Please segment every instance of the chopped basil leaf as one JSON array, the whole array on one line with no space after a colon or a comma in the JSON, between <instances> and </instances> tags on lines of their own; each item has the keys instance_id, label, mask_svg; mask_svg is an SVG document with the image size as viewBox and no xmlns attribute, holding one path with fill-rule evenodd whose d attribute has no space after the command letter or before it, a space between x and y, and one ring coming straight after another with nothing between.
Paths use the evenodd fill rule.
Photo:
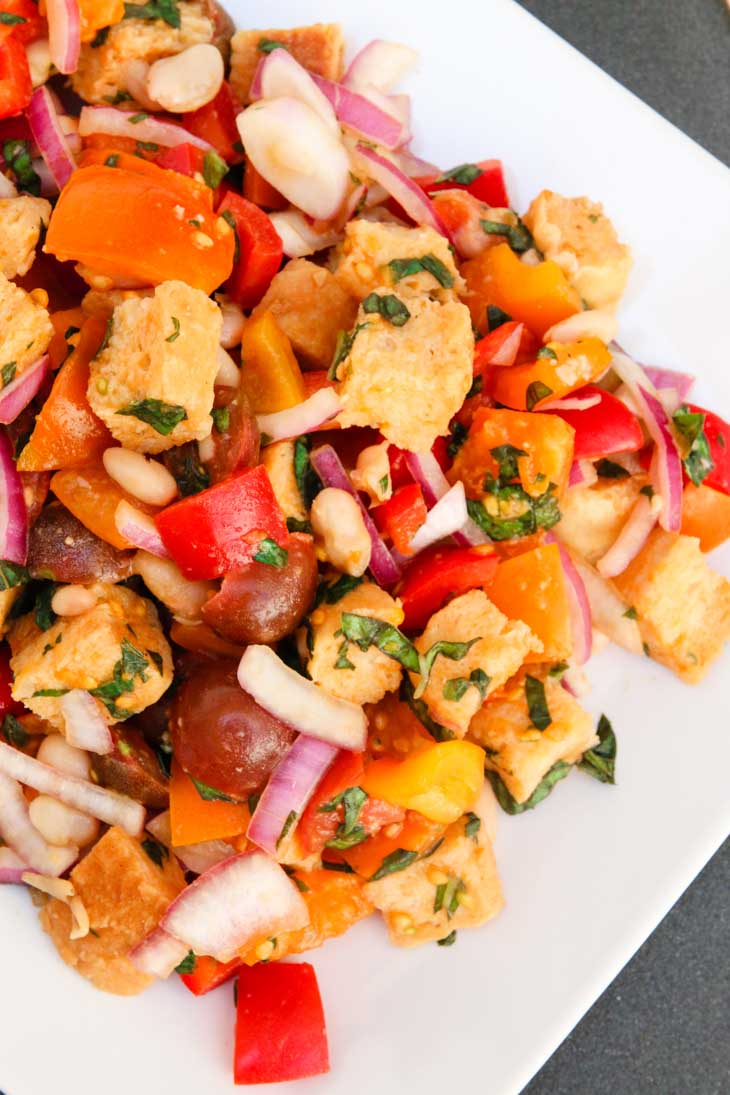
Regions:
<instances>
[{"instance_id":1,"label":"chopped basil leaf","mask_svg":"<svg viewBox=\"0 0 730 1095\"><path fill-rule=\"evenodd\" d=\"M100 344L94 355L94 359L98 358L108 345L110 340L113 328L113 316L109 316L107 320L104 335Z\"/></svg>"},{"instance_id":2,"label":"chopped basil leaf","mask_svg":"<svg viewBox=\"0 0 730 1095\"><path fill-rule=\"evenodd\" d=\"M190 442L166 451L163 455L163 462L175 479L181 496L185 497L199 493L210 485L209 474L200 462L198 446L195 442Z\"/></svg>"},{"instance_id":3,"label":"chopped basil leaf","mask_svg":"<svg viewBox=\"0 0 730 1095\"><path fill-rule=\"evenodd\" d=\"M0 590L2 591L10 589L26 583L30 580L30 575L26 567L4 560L0 560Z\"/></svg>"},{"instance_id":4,"label":"chopped basil leaf","mask_svg":"<svg viewBox=\"0 0 730 1095\"><path fill-rule=\"evenodd\" d=\"M650 648L648 643L644 641L642 644L643 654L648 657L651 657L651 653Z\"/></svg>"},{"instance_id":5,"label":"chopped basil leaf","mask_svg":"<svg viewBox=\"0 0 730 1095\"><path fill-rule=\"evenodd\" d=\"M347 655L349 643L347 639L344 639L341 644L338 650L338 655L333 667L336 669L354 670L355 666L349 659Z\"/></svg>"},{"instance_id":6,"label":"chopped basil leaf","mask_svg":"<svg viewBox=\"0 0 730 1095\"><path fill-rule=\"evenodd\" d=\"M485 698L487 689L491 679L482 669L478 668L473 670L468 678L460 677L449 679L443 687L443 695L445 699L457 702L461 700L471 686L476 688L482 700Z\"/></svg>"},{"instance_id":7,"label":"chopped basil leaf","mask_svg":"<svg viewBox=\"0 0 730 1095\"><path fill-rule=\"evenodd\" d=\"M548 671L548 676L551 678L559 678L568 670L569 666L568 662L562 661L553 665Z\"/></svg>"},{"instance_id":8,"label":"chopped basil leaf","mask_svg":"<svg viewBox=\"0 0 730 1095\"><path fill-rule=\"evenodd\" d=\"M400 327L407 322L411 314L407 307L399 298L392 294L380 295L373 291L362 302L363 311L367 314L378 314L393 326Z\"/></svg>"},{"instance_id":9,"label":"chopped basil leaf","mask_svg":"<svg viewBox=\"0 0 730 1095\"><path fill-rule=\"evenodd\" d=\"M455 420L452 430L447 449L448 456L453 460L459 450L467 439L468 433L468 428L461 423Z\"/></svg>"},{"instance_id":10,"label":"chopped basil leaf","mask_svg":"<svg viewBox=\"0 0 730 1095\"><path fill-rule=\"evenodd\" d=\"M255 811L261 797L261 793L251 793L246 800L248 809L252 816Z\"/></svg>"},{"instance_id":11,"label":"chopped basil leaf","mask_svg":"<svg viewBox=\"0 0 730 1095\"><path fill-rule=\"evenodd\" d=\"M494 459L498 466L498 475L500 480L504 483L508 483L519 478L519 468L518 461L520 457L525 457L528 455L526 451L515 447L510 444L503 444L490 450L490 454Z\"/></svg>"},{"instance_id":12,"label":"chopped basil leaf","mask_svg":"<svg viewBox=\"0 0 730 1095\"><path fill-rule=\"evenodd\" d=\"M0 733L8 743L22 749L27 743L29 739L29 734L17 718L11 714L7 714L3 719L0 729Z\"/></svg>"},{"instance_id":13,"label":"chopped basil leaf","mask_svg":"<svg viewBox=\"0 0 730 1095\"><path fill-rule=\"evenodd\" d=\"M435 643L423 654L419 656L419 671L421 675L421 679L414 693L415 699L420 699L427 687L433 665L437 656L441 655L454 661L458 661L464 658L473 645L480 640L479 636L465 642L459 642L444 640L440 640Z\"/></svg>"},{"instance_id":14,"label":"chopped basil leaf","mask_svg":"<svg viewBox=\"0 0 730 1095\"><path fill-rule=\"evenodd\" d=\"M37 690L33 693L33 697L48 698L57 698L65 695L69 692L69 688L49 688Z\"/></svg>"},{"instance_id":15,"label":"chopped basil leaf","mask_svg":"<svg viewBox=\"0 0 730 1095\"><path fill-rule=\"evenodd\" d=\"M301 893L306 893L311 892L311 888L299 877L295 873L291 873L290 877ZM288 875L291 872L287 871Z\"/></svg>"},{"instance_id":16,"label":"chopped basil leaf","mask_svg":"<svg viewBox=\"0 0 730 1095\"><path fill-rule=\"evenodd\" d=\"M390 475L386 473L378 482L378 484L381 494L385 494L388 490L390 482Z\"/></svg>"},{"instance_id":17,"label":"chopped basil leaf","mask_svg":"<svg viewBox=\"0 0 730 1095\"><path fill-rule=\"evenodd\" d=\"M288 552L282 548L271 538L265 537L259 543L256 551L252 558L256 561L280 569L287 565L288 557Z\"/></svg>"},{"instance_id":18,"label":"chopped basil leaf","mask_svg":"<svg viewBox=\"0 0 730 1095\"><path fill-rule=\"evenodd\" d=\"M466 816L468 820L465 825L465 836L473 840L475 843L478 842L478 836L481 826L481 818L473 812L469 812Z\"/></svg>"},{"instance_id":19,"label":"chopped basil leaf","mask_svg":"<svg viewBox=\"0 0 730 1095\"><path fill-rule=\"evenodd\" d=\"M80 329L74 325L68 327L64 333L64 339L67 341L75 334L79 333Z\"/></svg>"},{"instance_id":20,"label":"chopped basil leaf","mask_svg":"<svg viewBox=\"0 0 730 1095\"><path fill-rule=\"evenodd\" d=\"M388 266L392 273L395 284L405 277L413 276L421 272L428 272L445 288L451 288L454 283L454 277L443 262L434 255L429 253L419 258L403 259L396 259L389 262Z\"/></svg>"},{"instance_id":21,"label":"chopped basil leaf","mask_svg":"<svg viewBox=\"0 0 730 1095\"><path fill-rule=\"evenodd\" d=\"M447 913L447 918L450 920L458 908L461 893L466 892L466 887L463 881L459 878L450 878L448 882L437 885L433 909L434 914L444 909Z\"/></svg>"},{"instance_id":22,"label":"chopped basil leaf","mask_svg":"<svg viewBox=\"0 0 730 1095\"><path fill-rule=\"evenodd\" d=\"M486 775L494 791L499 804L506 813L513 815L519 814L536 807L550 794L556 783L568 775L573 766L564 761L558 761L547 773L530 797L523 803L517 803L505 786L498 774L488 769Z\"/></svg>"},{"instance_id":23,"label":"chopped basil leaf","mask_svg":"<svg viewBox=\"0 0 730 1095\"><path fill-rule=\"evenodd\" d=\"M185 957L177 967L175 967L175 972L182 974L188 974L194 972L197 960L194 952L191 949Z\"/></svg>"},{"instance_id":24,"label":"chopped basil leaf","mask_svg":"<svg viewBox=\"0 0 730 1095\"><path fill-rule=\"evenodd\" d=\"M112 26L105 26L98 31L90 44L91 48L100 48L106 42Z\"/></svg>"},{"instance_id":25,"label":"chopped basil leaf","mask_svg":"<svg viewBox=\"0 0 730 1095\"><path fill-rule=\"evenodd\" d=\"M457 936L456 930L452 930L447 936L442 939L436 941L439 947L447 947L452 945L456 942Z\"/></svg>"},{"instance_id":26,"label":"chopped basil leaf","mask_svg":"<svg viewBox=\"0 0 730 1095\"><path fill-rule=\"evenodd\" d=\"M308 512L314 499L322 488L321 481L311 464L310 459L311 440L307 437L298 437L295 443L293 460L294 474L299 492L304 507Z\"/></svg>"},{"instance_id":27,"label":"chopped basil leaf","mask_svg":"<svg viewBox=\"0 0 730 1095\"><path fill-rule=\"evenodd\" d=\"M124 3L124 18L153 19L160 19L175 29L179 29L181 25L181 18L179 8L176 0L151 0L144 4Z\"/></svg>"},{"instance_id":28,"label":"chopped basil leaf","mask_svg":"<svg viewBox=\"0 0 730 1095\"><path fill-rule=\"evenodd\" d=\"M141 846L149 858L161 869L164 861L169 858L169 852L167 848L155 839L151 838L147 838L141 842Z\"/></svg>"},{"instance_id":29,"label":"chopped basil leaf","mask_svg":"<svg viewBox=\"0 0 730 1095\"><path fill-rule=\"evenodd\" d=\"M164 664L162 655L156 651L148 650L147 652L150 658L151 658L157 669L159 674L162 675L163 673L163 666Z\"/></svg>"},{"instance_id":30,"label":"chopped basil leaf","mask_svg":"<svg viewBox=\"0 0 730 1095\"><path fill-rule=\"evenodd\" d=\"M418 851L407 851L403 849L398 849L385 857L380 866L368 881L377 881L389 875L402 871L411 865L418 857Z\"/></svg>"},{"instance_id":31,"label":"chopped basil leaf","mask_svg":"<svg viewBox=\"0 0 730 1095\"><path fill-rule=\"evenodd\" d=\"M104 162L104 165L113 168L117 167L119 159L119 154L110 154Z\"/></svg>"},{"instance_id":32,"label":"chopped basil leaf","mask_svg":"<svg viewBox=\"0 0 730 1095\"><path fill-rule=\"evenodd\" d=\"M333 359L328 371L328 379L333 380L337 379L337 372L340 365L349 355L357 335L360 331L369 325L369 323L356 324L354 330L350 332L342 330L338 332Z\"/></svg>"},{"instance_id":33,"label":"chopped basil leaf","mask_svg":"<svg viewBox=\"0 0 730 1095\"><path fill-rule=\"evenodd\" d=\"M615 479L624 479L630 476L629 471L622 465L608 459L604 458L595 463L595 469L598 476L602 478Z\"/></svg>"},{"instance_id":34,"label":"chopped basil leaf","mask_svg":"<svg viewBox=\"0 0 730 1095\"><path fill-rule=\"evenodd\" d=\"M36 196L40 196L41 188L41 180L33 167L29 141L10 139L2 141L2 155L8 169L12 171L19 189Z\"/></svg>"},{"instance_id":35,"label":"chopped basil leaf","mask_svg":"<svg viewBox=\"0 0 730 1095\"><path fill-rule=\"evenodd\" d=\"M148 679L146 671L149 666L149 661L140 650L131 643L127 638L121 640L121 658L115 663L112 680L90 690L90 694L98 698L115 718L126 719L133 713L116 705L115 701L123 695L133 692L135 678L139 678L143 683Z\"/></svg>"},{"instance_id":36,"label":"chopped basil leaf","mask_svg":"<svg viewBox=\"0 0 730 1095\"><path fill-rule=\"evenodd\" d=\"M547 346L543 346L536 355L537 359L542 359L557 360L557 354L551 347Z\"/></svg>"},{"instance_id":37,"label":"chopped basil leaf","mask_svg":"<svg viewBox=\"0 0 730 1095\"><path fill-rule=\"evenodd\" d=\"M537 404L548 397L553 394L553 390L547 385L540 381L533 381L528 387L526 393L526 406L528 411L532 411Z\"/></svg>"},{"instance_id":38,"label":"chopped basil leaf","mask_svg":"<svg viewBox=\"0 0 730 1095\"><path fill-rule=\"evenodd\" d=\"M234 249L233 262L234 266L238 263L240 256L240 241L237 228L237 223L233 213L229 210L221 210L220 215L234 232Z\"/></svg>"},{"instance_id":39,"label":"chopped basil leaf","mask_svg":"<svg viewBox=\"0 0 730 1095\"><path fill-rule=\"evenodd\" d=\"M27 19L23 17L13 13L2 11L0 11L0 24L11 26L27 23Z\"/></svg>"},{"instance_id":40,"label":"chopped basil leaf","mask_svg":"<svg viewBox=\"0 0 730 1095\"><path fill-rule=\"evenodd\" d=\"M135 155L139 156L142 152L146 151L155 152L159 150L159 146L156 142L144 141L136 141Z\"/></svg>"},{"instance_id":41,"label":"chopped basil leaf","mask_svg":"<svg viewBox=\"0 0 730 1095\"><path fill-rule=\"evenodd\" d=\"M475 164L470 164L466 163L453 168L445 172L434 181L437 183L454 182L460 185L468 186L483 174L483 170Z\"/></svg>"},{"instance_id":42,"label":"chopped basil leaf","mask_svg":"<svg viewBox=\"0 0 730 1095\"><path fill-rule=\"evenodd\" d=\"M638 614L635 607L631 606L623 613L623 617L632 620L638 620Z\"/></svg>"},{"instance_id":43,"label":"chopped basil leaf","mask_svg":"<svg viewBox=\"0 0 730 1095\"><path fill-rule=\"evenodd\" d=\"M651 500L654 496L655 492L653 487L648 484L641 488L639 493L645 496Z\"/></svg>"},{"instance_id":44,"label":"chopped basil leaf","mask_svg":"<svg viewBox=\"0 0 730 1095\"><path fill-rule=\"evenodd\" d=\"M140 123L147 119L150 116L144 112L140 112L128 117L127 120L129 123L135 125Z\"/></svg>"},{"instance_id":45,"label":"chopped basil leaf","mask_svg":"<svg viewBox=\"0 0 730 1095\"><path fill-rule=\"evenodd\" d=\"M56 587L54 583L49 583L40 588L37 594L34 609L34 618L37 625L43 631L47 630L52 626L56 619L56 615L51 608L51 603Z\"/></svg>"},{"instance_id":46,"label":"chopped basil leaf","mask_svg":"<svg viewBox=\"0 0 730 1095\"><path fill-rule=\"evenodd\" d=\"M323 582L319 587L315 601L315 606L322 603L331 604L335 604L364 581L362 576L359 577L343 574L337 580L330 584Z\"/></svg>"},{"instance_id":47,"label":"chopped basil leaf","mask_svg":"<svg viewBox=\"0 0 730 1095\"><path fill-rule=\"evenodd\" d=\"M685 403L673 415L672 420L678 445L687 474L695 486L699 487L715 466L711 454L707 437L704 431L706 414L690 412Z\"/></svg>"},{"instance_id":48,"label":"chopped basil leaf","mask_svg":"<svg viewBox=\"0 0 730 1095\"><path fill-rule=\"evenodd\" d=\"M262 53L268 54L279 48L288 50L288 47L276 40L264 38L261 38L257 45L257 50Z\"/></svg>"},{"instance_id":49,"label":"chopped basil leaf","mask_svg":"<svg viewBox=\"0 0 730 1095\"><path fill-rule=\"evenodd\" d=\"M228 428L230 424L230 409L227 407L214 408L211 412L211 416L213 420L214 426L218 433L223 434Z\"/></svg>"},{"instance_id":50,"label":"chopped basil leaf","mask_svg":"<svg viewBox=\"0 0 730 1095\"><path fill-rule=\"evenodd\" d=\"M228 166L219 154L213 150L210 150L205 153L203 160L202 172L204 181L210 189L215 190L220 184L225 175L228 173Z\"/></svg>"},{"instance_id":51,"label":"chopped basil leaf","mask_svg":"<svg viewBox=\"0 0 730 1095\"><path fill-rule=\"evenodd\" d=\"M330 812L342 805L343 809L343 820L338 827L334 837L328 841L326 846L338 850L344 850L361 842L367 838L367 834L362 825L358 824L359 816L363 806L369 797L361 787L355 786L347 789L330 802L319 808L321 812Z\"/></svg>"},{"instance_id":52,"label":"chopped basil leaf","mask_svg":"<svg viewBox=\"0 0 730 1095\"><path fill-rule=\"evenodd\" d=\"M291 810L287 816L275 846L277 849L285 838L297 820L298 816L297 811Z\"/></svg>"},{"instance_id":53,"label":"chopped basil leaf","mask_svg":"<svg viewBox=\"0 0 730 1095\"><path fill-rule=\"evenodd\" d=\"M287 530L290 534L295 532L312 534L312 527L310 522L305 519L300 519L293 517L286 517L286 524Z\"/></svg>"},{"instance_id":54,"label":"chopped basil leaf","mask_svg":"<svg viewBox=\"0 0 730 1095\"><path fill-rule=\"evenodd\" d=\"M323 860L322 865L322 869L349 874L353 874L354 872L353 868L348 864L344 862L335 862Z\"/></svg>"},{"instance_id":55,"label":"chopped basil leaf","mask_svg":"<svg viewBox=\"0 0 730 1095\"><path fill-rule=\"evenodd\" d=\"M615 733L610 722L605 715L601 715L597 729L599 744L586 751L578 765L578 767L601 782L615 784L615 768L617 752L617 742Z\"/></svg>"},{"instance_id":56,"label":"chopped basil leaf","mask_svg":"<svg viewBox=\"0 0 730 1095\"><path fill-rule=\"evenodd\" d=\"M148 424L158 433L164 436L171 434L178 424L188 417L185 408L179 405L170 404L158 399L149 398L132 402L116 411L118 415L134 417Z\"/></svg>"},{"instance_id":57,"label":"chopped basil leaf","mask_svg":"<svg viewBox=\"0 0 730 1095\"><path fill-rule=\"evenodd\" d=\"M493 305L488 305L487 310L487 328L490 333L505 323L512 321L512 317L507 313L501 309Z\"/></svg>"},{"instance_id":58,"label":"chopped basil leaf","mask_svg":"<svg viewBox=\"0 0 730 1095\"><path fill-rule=\"evenodd\" d=\"M467 499L467 508L469 515L491 540L498 541L520 538L534 533L541 528L548 530L560 521L560 512L555 494L555 485L551 483L543 494L533 497L527 494L522 487L516 484L508 484L503 486L496 484L488 497L480 501Z\"/></svg>"},{"instance_id":59,"label":"chopped basil leaf","mask_svg":"<svg viewBox=\"0 0 730 1095\"><path fill-rule=\"evenodd\" d=\"M173 328L173 332L164 340L168 343L172 343L179 337L180 329L180 322L178 318L174 316L171 317Z\"/></svg>"},{"instance_id":60,"label":"chopped basil leaf","mask_svg":"<svg viewBox=\"0 0 730 1095\"><path fill-rule=\"evenodd\" d=\"M525 678L524 686L529 715L533 726L540 731L544 731L552 722L545 694L545 689L543 681L528 674Z\"/></svg>"},{"instance_id":61,"label":"chopped basil leaf","mask_svg":"<svg viewBox=\"0 0 730 1095\"><path fill-rule=\"evenodd\" d=\"M380 651L398 662L411 672L418 673L420 669L419 655L414 645L395 626L373 617L365 616L349 613L343 613L341 619L342 632L346 640L356 643L361 650L366 651L372 646L376 646Z\"/></svg>"},{"instance_id":62,"label":"chopped basil leaf","mask_svg":"<svg viewBox=\"0 0 730 1095\"><path fill-rule=\"evenodd\" d=\"M124 102L132 101L132 97L127 91L118 91L113 95L103 96L104 101L108 102L111 106L116 106ZM108 27L103 29L108 33L110 28ZM94 43L92 41L92 48L94 47Z\"/></svg>"},{"instance_id":63,"label":"chopped basil leaf","mask_svg":"<svg viewBox=\"0 0 730 1095\"><path fill-rule=\"evenodd\" d=\"M410 708L416 717L433 738L437 741L444 741L453 740L454 736L452 731L438 723L430 716L427 705L420 699L416 699L414 695L414 688L409 678L405 677L401 684L400 695L402 699Z\"/></svg>"},{"instance_id":64,"label":"chopped basil leaf","mask_svg":"<svg viewBox=\"0 0 730 1095\"><path fill-rule=\"evenodd\" d=\"M193 783L201 798L207 801L220 801L232 803L236 802L236 799L190 776Z\"/></svg>"},{"instance_id":65,"label":"chopped basil leaf","mask_svg":"<svg viewBox=\"0 0 730 1095\"><path fill-rule=\"evenodd\" d=\"M531 234L522 221L518 217L516 225L503 224L495 221L481 219L480 224L485 233L504 236L512 250L518 253L522 253L534 247L534 241Z\"/></svg>"},{"instance_id":66,"label":"chopped basil leaf","mask_svg":"<svg viewBox=\"0 0 730 1095\"><path fill-rule=\"evenodd\" d=\"M15 361L11 361L4 365L0 371L0 377L3 387L7 386L15 377L17 367Z\"/></svg>"}]
</instances>

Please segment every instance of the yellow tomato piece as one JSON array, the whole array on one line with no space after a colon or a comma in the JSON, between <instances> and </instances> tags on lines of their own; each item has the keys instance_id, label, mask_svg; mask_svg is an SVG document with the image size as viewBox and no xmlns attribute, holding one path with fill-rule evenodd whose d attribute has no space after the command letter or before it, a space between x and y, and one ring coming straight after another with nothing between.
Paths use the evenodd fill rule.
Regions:
<instances>
[{"instance_id":1,"label":"yellow tomato piece","mask_svg":"<svg viewBox=\"0 0 730 1095\"><path fill-rule=\"evenodd\" d=\"M374 762L366 767L360 785L370 796L416 811L430 820L444 824L452 823L474 806L484 783L484 754L479 747L464 741L449 741L426 746L413 752L401 761L388 757Z\"/></svg>"},{"instance_id":2,"label":"yellow tomato piece","mask_svg":"<svg viewBox=\"0 0 730 1095\"><path fill-rule=\"evenodd\" d=\"M281 329L270 310L248 321L244 327L241 345L242 366L246 389L254 413L268 414L286 409L303 401L307 396L300 368L288 338Z\"/></svg>"},{"instance_id":3,"label":"yellow tomato piece","mask_svg":"<svg viewBox=\"0 0 730 1095\"><path fill-rule=\"evenodd\" d=\"M517 410L530 410L539 409L543 403L559 398L588 384L602 375L608 368L611 362L611 356L603 341L594 337L588 337L572 343L563 344L555 342L548 343L539 358L530 363L504 368L492 369L489 378L489 392L495 401Z\"/></svg>"}]
</instances>

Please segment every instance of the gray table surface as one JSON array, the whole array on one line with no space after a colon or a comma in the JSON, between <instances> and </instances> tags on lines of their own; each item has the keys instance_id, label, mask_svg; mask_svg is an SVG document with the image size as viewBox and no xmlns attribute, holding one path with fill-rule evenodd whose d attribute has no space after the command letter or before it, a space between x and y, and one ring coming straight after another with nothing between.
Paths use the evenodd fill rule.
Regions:
<instances>
[{"instance_id":1,"label":"gray table surface","mask_svg":"<svg viewBox=\"0 0 730 1095\"><path fill-rule=\"evenodd\" d=\"M714 857L653 934L525 1090L522 1095L727 1095L730 1091L730 1037L728 1019L730 995L730 841ZM730 14L723 0L520 0L523 6L720 159L730 165ZM714 214L728 216L728 209Z\"/></svg>"}]
</instances>

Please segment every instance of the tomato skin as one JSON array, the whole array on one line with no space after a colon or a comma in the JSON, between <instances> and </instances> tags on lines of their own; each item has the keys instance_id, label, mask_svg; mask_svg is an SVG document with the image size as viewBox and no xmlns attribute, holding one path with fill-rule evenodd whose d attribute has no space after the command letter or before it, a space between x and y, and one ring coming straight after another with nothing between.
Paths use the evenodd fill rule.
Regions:
<instances>
[{"instance_id":1,"label":"tomato skin","mask_svg":"<svg viewBox=\"0 0 730 1095\"><path fill-rule=\"evenodd\" d=\"M562 410L546 412L558 416L575 429L574 459L595 459L618 452L637 451L642 448L644 441L641 425L635 415L616 397L593 385L589 385L572 394L577 398L598 395L601 402L584 410Z\"/></svg>"},{"instance_id":2,"label":"tomato skin","mask_svg":"<svg viewBox=\"0 0 730 1095\"><path fill-rule=\"evenodd\" d=\"M187 131L211 144L224 160L230 163L241 160L240 139L235 121L238 108L229 83L224 81L214 99L197 110L183 115L183 125Z\"/></svg>"},{"instance_id":3,"label":"tomato skin","mask_svg":"<svg viewBox=\"0 0 730 1095\"><path fill-rule=\"evenodd\" d=\"M283 256L282 242L267 214L245 198L229 189L217 210L219 215L227 214L235 220L239 249L238 256L234 263L233 271L227 283L227 292L230 298L246 309L253 308L263 297L272 279L279 269Z\"/></svg>"},{"instance_id":4,"label":"tomato skin","mask_svg":"<svg viewBox=\"0 0 730 1095\"><path fill-rule=\"evenodd\" d=\"M498 563L498 558L491 547L452 548L435 546L421 553L405 573L398 595L402 601L405 616L402 626L408 630L419 630L424 627L433 613L442 607L447 598L461 594L473 589L488 587L494 576Z\"/></svg>"},{"instance_id":5,"label":"tomato skin","mask_svg":"<svg viewBox=\"0 0 730 1095\"><path fill-rule=\"evenodd\" d=\"M703 413L705 417L704 431L707 438L714 467L704 480L703 484L725 494L730 495L730 424L713 412L693 404L688 404L689 411L693 413Z\"/></svg>"},{"instance_id":6,"label":"tomato skin","mask_svg":"<svg viewBox=\"0 0 730 1095\"><path fill-rule=\"evenodd\" d=\"M31 0L3 0L2 11L4 15L16 16L24 21L13 25L0 25L0 42L10 35L18 41L26 45L42 37L46 37L48 32L46 20L40 15L37 4Z\"/></svg>"},{"instance_id":7,"label":"tomato skin","mask_svg":"<svg viewBox=\"0 0 730 1095\"><path fill-rule=\"evenodd\" d=\"M242 965L241 959L236 958L226 963L222 963L209 956L196 956L195 969L190 973L180 975L180 979L189 991L196 996L204 995L231 979Z\"/></svg>"},{"instance_id":8,"label":"tomato skin","mask_svg":"<svg viewBox=\"0 0 730 1095\"><path fill-rule=\"evenodd\" d=\"M372 516L378 528L389 535L397 551L404 555L411 554L410 544L413 537L426 520L428 513L420 484L412 483L398 489L389 500L372 509Z\"/></svg>"},{"instance_id":9,"label":"tomato skin","mask_svg":"<svg viewBox=\"0 0 730 1095\"><path fill-rule=\"evenodd\" d=\"M427 194L436 191L452 189L460 189L465 190L481 201L492 207L503 208L509 208L510 204L501 161L496 159L478 161L474 166L478 167L482 173L478 177L468 184L447 180L443 182L436 182L437 177L429 176L413 179Z\"/></svg>"},{"instance_id":10,"label":"tomato skin","mask_svg":"<svg viewBox=\"0 0 730 1095\"><path fill-rule=\"evenodd\" d=\"M7 118L20 113L29 105L32 93L32 87L29 67L24 45L20 38L13 34L9 34L4 39L0 39L0 118Z\"/></svg>"}]
</instances>

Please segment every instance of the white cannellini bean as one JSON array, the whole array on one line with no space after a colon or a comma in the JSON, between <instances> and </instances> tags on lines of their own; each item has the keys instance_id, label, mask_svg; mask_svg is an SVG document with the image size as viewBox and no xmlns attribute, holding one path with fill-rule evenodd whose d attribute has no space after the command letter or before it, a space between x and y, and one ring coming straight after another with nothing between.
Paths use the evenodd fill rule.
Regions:
<instances>
[{"instance_id":1,"label":"white cannellini bean","mask_svg":"<svg viewBox=\"0 0 730 1095\"><path fill-rule=\"evenodd\" d=\"M218 372L215 378L215 384L219 386L231 388L237 388L239 384L240 374L235 362L221 344L217 349Z\"/></svg>"},{"instance_id":2,"label":"white cannellini bean","mask_svg":"<svg viewBox=\"0 0 730 1095\"><path fill-rule=\"evenodd\" d=\"M165 604L176 618L186 621L195 621L199 619L202 606L217 589L216 583L206 581L191 581L185 578L175 563L171 560L160 558L143 551L138 551L134 558L133 567L134 572L140 575L152 594Z\"/></svg>"},{"instance_id":3,"label":"white cannellini bean","mask_svg":"<svg viewBox=\"0 0 730 1095\"><path fill-rule=\"evenodd\" d=\"M147 457L143 454L119 447L111 447L104 451L102 459L106 472L126 491L145 503L163 506L168 504L177 496L177 485L173 476L162 464Z\"/></svg>"},{"instance_id":4,"label":"white cannellini bean","mask_svg":"<svg viewBox=\"0 0 730 1095\"><path fill-rule=\"evenodd\" d=\"M618 332L618 324L615 314L609 309L591 309L579 312L552 326L544 335L544 343L554 341L564 343L588 337L595 337L607 343L613 340Z\"/></svg>"},{"instance_id":5,"label":"white cannellini bean","mask_svg":"<svg viewBox=\"0 0 730 1095\"><path fill-rule=\"evenodd\" d=\"M240 344L242 336L245 319L243 312L239 305L232 301L223 294L218 294L215 298L220 307L222 316L222 329L220 343L223 348L230 349Z\"/></svg>"},{"instance_id":6,"label":"white cannellini bean","mask_svg":"<svg viewBox=\"0 0 730 1095\"><path fill-rule=\"evenodd\" d=\"M169 112L187 112L197 110L212 100L220 89L224 76L224 64L219 50L211 44L200 43L172 56L155 61L150 67L146 81L146 93Z\"/></svg>"},{"instance_id":7,"label":"white cannellini bean","mask_svg":"<svg viewBox=\"0 0 730 1095\"><path fill-rule=\"evenodd\" d=\"M13 198L17 196L17 189L10 179L4 174L0 173L0 199Z\"/></svg>"},{"instance_id":8,"label":"white cannellini bean","mask_svg":"<svg viewBox=\"0 0 730 1095\"><path fill-rule=\"evenodd\" d=\"M50 77L52 66L49 43L48 39L39 39L26 46L26 52L31 78L31 82L34 89L43 85Z\"/></svg>"},{"instance_id":9,"label":"white cannellini bean","mask_svg":"<svg viewBox=\"0 0 730 1095\"><path fill-rule=\"evenodd\" d=\"M352 576L361 576L369 566L372 546L359 505L350 494L337 488L325 488L316 497L312 505L310 517L314 532L320 537L327 557L336 568Z\"/></svg>"},{"instance_id":10,"label":"white cannellini bean","mask_svg":"<svg viewBox=\"0 0 730 1095\"><path fill-rule=\"evenodd\" d=\"M54 594L51 601L52 611L59 616L71 617L80 615L92 609L96 603L96 596L83 586L72 584L60 587Z\"/></svg>"},{"instance_id":11,"label":"white cannellini bean","mask_svg":"<svg viewBox=\"0 0 730 1095\"><path fill-rule=\"evenodd\" d=\"M81 847L90 844L98 835L100 824L98 820L82 813L47 795L42 794L35 797L29 805L29 814L31 822L49 844L57 846L75 845Z\"/></svg>"},{"instance_id":12,"label":"white cannellini bean","mask_svg":"<svg viewBox=\"0 0 730 1095\"><path fill-rule=\"evenodd\" d=\"M380 444L366 447L359 454L356 465L351 474L351 480L357 490L367 493L370 497L372 502L377 503L385 501L392 496L392 486L388 453L388 441Z\"/></svg>"},{"instance_id":13,"label":"white cannellini bean","mask_svg":"<svg viewBox=\"0 0 730 1095\"><path fill-rule=\"evenodd\" d=\"M127 62L121 72L120 81L134 100L147 110L156 111L161 109L161 104L155 101L147 92L147 79L150 67L148 63L139 57Z\"/></svg>"},{"instance_id":14,"label":"white cannellini bean","mask_svg":"<svg viewBox=\"0 0 730 1095\"><path fill-rule=\"evenodd\" d=\"M89 756L87 752L68 743L61 733L54 733L45 737L38 750L37 759L60 772L88 780L91 770Z\"/></svg>"}]
</instances>

